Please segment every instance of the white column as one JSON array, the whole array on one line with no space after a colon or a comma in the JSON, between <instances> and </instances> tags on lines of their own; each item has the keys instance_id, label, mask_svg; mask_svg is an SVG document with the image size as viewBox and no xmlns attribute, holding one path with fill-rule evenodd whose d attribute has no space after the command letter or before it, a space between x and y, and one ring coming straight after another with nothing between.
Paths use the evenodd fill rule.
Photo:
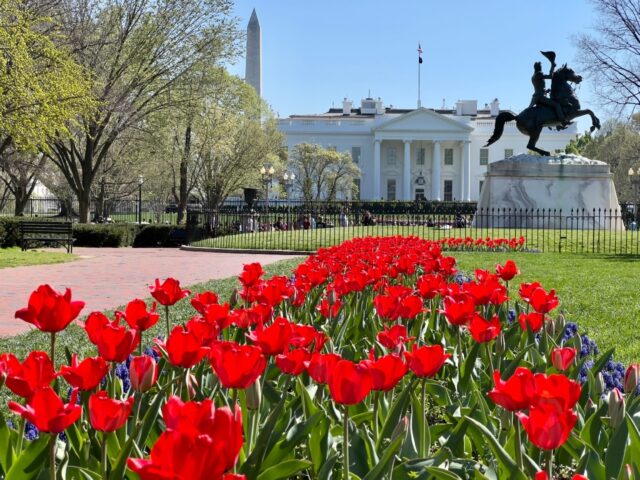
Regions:
<instances>
[{"instance_id":1,"label":"white column","mask_svg":"<svg viewBox=\"0 0 640 480\"><path fill-rule=\"evenodd\" d=\"M411 140L404 140L404 153L403 176L403 198L406 202L411 200L411 152Z\"/></svg>"},{"instance_id":2,"label":"white column","mask_svg":"<svg viewBox=\"0 0 640 480\"><path fill-rule=\"evenodd\" d=\"M381 200L380 187L381 180L380 176L381 156L381 140L374 140L374 153L373 176L373 196L372 200Z\"/></svg>"},{"instance_id":3,"label":"white column","mask_svg":"<svg viewBox=\"0 0 640 480\"><path fill-rule=\"evenodd\" d=\"M471 184L470 171L470 141L464 141L463 144L463 184L462 192L463 196L462 201L470 201L470 188Z\"/></svg>"},{"instance_id":4,"label":"white column","mask_svg":"<svg viewBox=\"0 0 640 480\"><path fill-rule=\"evenodd\" d=\"M439 141L435 141L433 144L432 169L432 200L441 201L441 147Z\"/></svg>"}]
</instances>

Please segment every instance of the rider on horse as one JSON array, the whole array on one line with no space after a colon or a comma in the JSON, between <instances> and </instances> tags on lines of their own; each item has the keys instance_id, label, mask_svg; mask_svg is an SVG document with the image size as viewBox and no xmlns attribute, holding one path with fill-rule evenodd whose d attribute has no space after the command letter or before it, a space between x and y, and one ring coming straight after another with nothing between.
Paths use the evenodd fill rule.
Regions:
<instances>
[{"instance_id":1,"label":"rider on horse","mask_svg":"<svg viewBox=\"0 0 640 480\"><path fill-rule=\"evenodd\" d=\"M545 76L542 70L541 62L534 62L534 73L531 78L531 81L534 87L534 92L529 107L532 107L536 105L544 105L553 109L554 110L559 121L564 125L567 123L565 115L560 104L550 98L546 95L547 91L545 87L545 79L552 79L555 67L555 52L540 52L551 61L551 68L549 74Z\"/></svg>"}]
</instances>

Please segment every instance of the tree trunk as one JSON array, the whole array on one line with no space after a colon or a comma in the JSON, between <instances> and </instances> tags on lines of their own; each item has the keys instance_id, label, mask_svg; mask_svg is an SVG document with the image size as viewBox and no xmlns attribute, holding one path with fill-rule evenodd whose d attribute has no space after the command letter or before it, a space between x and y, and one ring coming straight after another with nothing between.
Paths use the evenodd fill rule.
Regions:
<instances>
[{"instance_id":1,"label":"tree trunk","mask_svg":"<svg viewBox=\"0 0 640 480\"><path fill-rule=\"evenodd\" d=\"M184 221L188 202L188 162L190 157L192 126L190 122L186 127L185 136L185 141L184 150L180 165L179 174L179 191L178 214L177 223L179 224Z\"/></svg>"},{"instance_id":2,"label":"tree trunk","mask_svg":"<svg viewBox=\"0 0 640 480\"><path fill-rule=\"evenodd\" d=\"M29 195L24 190L20 188L21 189L16 189L15 194L15 203L14 216L24 216L24 211L27 205L29 199Z\"/></svg>"},{"instance_id":3,"label":"tree trunk","mask_svg":"<svg viewBox=\"0 0 640 480\"><path fill-rule=\"evenodd\" d=\"M89 223L90 209L90 190L83 190L78 196L79 210L78 215L79 213L79 223Z\"/></svg>"}]
</instances>

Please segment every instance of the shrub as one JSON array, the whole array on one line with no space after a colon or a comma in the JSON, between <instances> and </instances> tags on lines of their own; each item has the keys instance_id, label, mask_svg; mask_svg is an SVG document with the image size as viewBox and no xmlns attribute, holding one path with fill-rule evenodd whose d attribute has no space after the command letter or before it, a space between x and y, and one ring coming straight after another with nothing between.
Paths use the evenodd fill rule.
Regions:
<instances>
[{"instance_id":1,"label":"shrub","mask_svg":"<svg viewBox=\"0 0 640 480\"><path fill-rule=\"evenodd\" d=\"M140 230L135 237L133 244L133 248L156 247L177 247L184 243L186 238L186 232L185 227L172 225L147 225Z\"/></svg>"},{"instance_id":2,"label":"shrub","mask_svg":"<svg viewBox=\"0 0 640 480\"><path fill-rule=\"evenodd\" d=\"M20 221L25 220L21 217L0 217L0 248L7 248L14 247L19 245L19 225Z\"/></svg>"},{"instance_id":3,"label":"shrub","mask_svg":"<svg viewBox=\"0 0 640 480\"><path fill-rule=\"evenodd\" d=\"M76 240L73 246L96 247L120 247L131 246L135 237L138 227L137 225L129 224L106 225L86 224L74 224L73 229L73 235Z\"/></svg>"}]
</instances>

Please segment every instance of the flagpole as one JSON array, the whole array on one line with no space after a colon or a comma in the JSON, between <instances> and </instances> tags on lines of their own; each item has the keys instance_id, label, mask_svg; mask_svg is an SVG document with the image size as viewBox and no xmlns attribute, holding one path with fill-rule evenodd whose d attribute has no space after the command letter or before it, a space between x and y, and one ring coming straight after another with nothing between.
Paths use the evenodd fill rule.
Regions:
<instances>
[{"instance_id":1,"label":"flagpole","mask_svg":"<svg viewBox=\"0 0 640 480\"><path fill-rule=\"evenodd\" d=\"M418 98L417 107L421 109L421 72L422 56L422 52L421 45L419 42L418 49Z\"/></svg>"}]
</instances>

